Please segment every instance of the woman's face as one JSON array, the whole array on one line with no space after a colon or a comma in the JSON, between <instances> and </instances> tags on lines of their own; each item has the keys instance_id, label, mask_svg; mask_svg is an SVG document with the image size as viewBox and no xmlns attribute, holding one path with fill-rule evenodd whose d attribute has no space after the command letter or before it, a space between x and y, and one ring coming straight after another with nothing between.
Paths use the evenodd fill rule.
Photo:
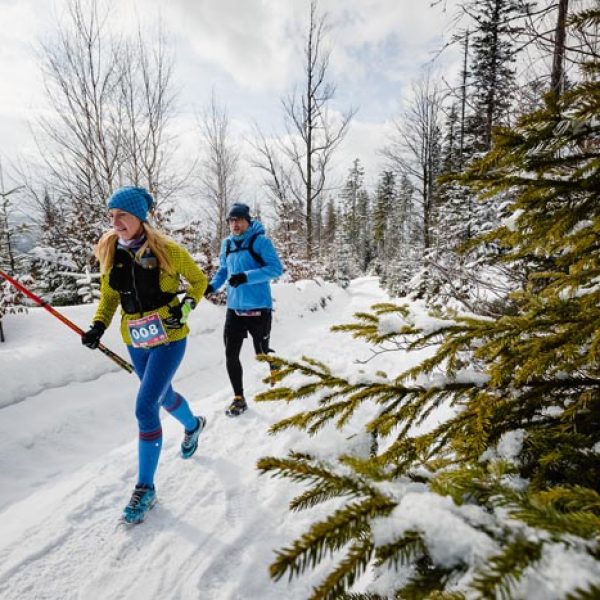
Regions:
<instances>
[{"instance_id":1,"label":"woman's face","mask_svg":"<svg viewBox=\"0 0 600 600\"><path fill-rule=\"evenodd\" d=\"M117 209L110 209L109 214L114 231L116 232L120 239L127 241L139 237L143 230L141 220L133 214Z\"/></svg>"}]
</instances>

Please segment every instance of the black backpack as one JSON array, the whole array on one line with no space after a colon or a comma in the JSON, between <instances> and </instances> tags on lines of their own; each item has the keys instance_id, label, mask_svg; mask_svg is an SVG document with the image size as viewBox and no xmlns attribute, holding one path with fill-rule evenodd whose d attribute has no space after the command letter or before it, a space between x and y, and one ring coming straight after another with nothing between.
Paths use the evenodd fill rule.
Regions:
<instances>
[{"instance_id":1,"label":"black backpack","mask_svg":"<svg viewBox=\"0 0 600 600\"><path fill-rule=\"evenodd\" d=\"M266 264L265 260L253 249L255 240L258 236L263 234L257 232L250 236L247 246L243 246L231 248L231 240L229 239L226 240L226 251L225 253L226 257L231 253L247 250L251 255L254 260L263 268Z\"/></svg>"}]
</instances>

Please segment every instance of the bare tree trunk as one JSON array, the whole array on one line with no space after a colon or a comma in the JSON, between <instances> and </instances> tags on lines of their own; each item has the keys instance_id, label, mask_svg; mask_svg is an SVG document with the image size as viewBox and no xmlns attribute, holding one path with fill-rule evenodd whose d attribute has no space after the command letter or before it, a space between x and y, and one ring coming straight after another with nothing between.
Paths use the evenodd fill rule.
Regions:
<instances>
[{"instance_id":1,"label":"bare tree trunk","mask_svg":"<svg viewBox=\"0 0 600 600\"><path fill-rule=\"evenodd\" d=\"M558 98L561 94L564 87L564 64L565 52L566 30L566 19L568 11L568 0L559 0L557 21L555 33L554 51L551 78L551 89Z\"/></svg>"},{"instance_id":2,"label":"bare tree trunk","mask_svg":"<svg viewBox=\"0 0 600 600\"><path fill-rule=\"evenodd\" d=\"M425 252L431 247L433 238L433 218L436 196L436 178L440 170L440 160L439 151L441 134L439 121L442 103L442 97L437 86L431 84L428 75L414 87L414 100L412 105L403 117L395 123L395 131L390 138L390 142L381 152L390 161L393 171L401 173L418 182L422 219L422 237Z\"/></svg>"},{"instance_id":3,"label":"bare tree trunk","mask_svg":"<svg viewBox=\"0 0 600 600\"><path fill-rule=\"evenodd\" d=\"M305 247L305 255L308 260L313 256L313 214L315 204L324 191L330 161L333 153L346 134L350 122L355 111L351 110L343 115L340 123L334 125L328 115L327 108L335 93L335 86L325 81L329 62L329 52L323 48L328 28L326 16L318 13L316 0L312 0L310 6L309 26L304 49L305 57L305 90L300 96L292 95L283 100L284 109L289 135L288 140L282 144L281 148L292 166L291 193L295 196L295 200L304 206Z\"/></svg>"},{"instance_id":4,"label":"bare tree trunk","mask_svg":"<svg viewBox=\"0 0 600 600\"><path fill-rule=\"evenodd\" d=\"M278 220L278 225L274 233L279 244L282 257L299 256L299 243L303 249L305 244L301 244L304 233L305 223L303 205L292 192L292 187L290 169L285 167L278 159L279 154L279 147L277 143L266 139L263 133L257 128L255 139L252 144L256 152L251 161L252 166L262 171L264 178L264 184L268 192L270 202L274 209Z\"/></svg>"},{"instance_id":5,"label":"bare tree trunk","mask_svg":"<svg viewBox=\"0 0 600 600\"><path fill-rule=\"evenodd\" d=\"M289 212L292 201L290 174L277 158L277 148L275 143L267 139L257 127L254 141L252 143L256 153L250 160L251 165L263 172L264 178L264 183L269 193L270 200L275 210L278 214L285 210Z\"/></svg>"},{"instance_id":6,"label":"bare tree trunk","mask_svg":"<svg viewBox=\"0 0 600 600\"><path fill-rule=\"evenodd\" d=\"M317 30L316 16L316 2L312 1L310 9L310 22L305 55L306 63L305 67L306 81L305 113L306 157L305 173L306 225L306 232L307 258L310 259L312 255L313 241L312 221L313 203L312 162L315 99L313 92L313 79L315 75L314 67L321 41L319 32L324 26L324 21L320 22ZM328 61L327 56L323 65L322 75L324 76L324 68ZM314 38L318 33L320 38Z\"/></svg>"},{"instance_id":7,"label":"bare tree trunk","mask_svg":"<svg viewBox=\"0 0 600 600\"><path fill-rule=\"evenodd\" d=\"M239 165L239 154L231 143L229 131L229 119L226 109L220 107L213 91L209 107L204 112L199 123L202 145L204 152L199 177L201 184L201 196L208 203L207 213L213 232L215 249L217 249L221 239L227 235L228 231L226 219L228 209L231 201L236 199L239 193L240 184Z\"/></svg>"},{"instance_id":8,"label":"bare tree trunk","mask_svg":"<svg viewBox=\"0 0 600 600\"><path fill-rule=\"evenodd\" d=\"M469 41L469 31L467 30L465 35L464 44L463 67L462 74L461 107L460 128L459 153L459 169L461 172L464 165L464 150L465 128L465 116L467 100L468 61Z\"/></svg>"},{"instance_id":9,"label":"bare tree trunk","mask_svg":"<svg viewBox=\"0 0 600 600\"><path fill-rule=\"evenodd\" d=\"M493 25L492 32L491 46L490 50L491 62L489 76L491 81L488 87L486 102L486 115L484 135L484 146L486 151L491 148L492 136L492 129L495 124L495 118L497 106L498 52L498 41L499 34L498 29L500 18L500 0L496 0L491 21Z\"/></svg>"},{"instance_id":10,"label":"bare tree trunk","mask_svg":"<svg viewBox=\"0 0 600 600\"><path fill-rule=\"evenodd\" d=\"M166 45L163 36L159 34L158 39L153 41L151 51L147 47L143 33L139 30L136 43L128 45L128 58L123 65L123 74L121 89L122 103L125 108L124 123L124 146L127 158L122 175L131 182L149 189L158 200L168 197L181 184L173 175L169 175L168 158L172 153L174 143L173 139L167 136L167 128L173 109L174 98L170 90L173 70L173 62L166 52ZM166 145L172 150L167 154L165 150Z\"/></svg>"}]
</instances>

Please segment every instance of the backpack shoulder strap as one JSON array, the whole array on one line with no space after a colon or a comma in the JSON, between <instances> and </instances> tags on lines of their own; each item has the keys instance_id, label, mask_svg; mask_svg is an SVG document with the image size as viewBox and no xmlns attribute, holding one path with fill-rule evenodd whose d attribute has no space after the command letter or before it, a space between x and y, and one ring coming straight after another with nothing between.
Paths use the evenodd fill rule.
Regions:
<instances>
[{"instance_id":1,"label":"backpack shoulder strap","mask_svg":"<svg viewBox=\"0 0 600 600\"><path fill-rule=\"evenodd\" d=\"M266 263L262 256L254 250L254 243L256 239L262 233L255 233L249 238L248 250L255 261L263 268L266 264Z\"/></svg>"},{"instance_id":2,"label":"backpack shoulder strap","mask_svg":"<svg viewBox=\"0 0 600 600\"><path fill-rule=\"evenodd\" d=\"M266 263L262 256L254 249L254 243L257 237L263 233L255 232L248 240L248 246L237 247L234 249L231 248L231 240L227 238L226 242L225 255L227 256L233 252L238 252L243 250L247 250L255 261L263 268L266 264Z\"/></svg>"}]
</instances>

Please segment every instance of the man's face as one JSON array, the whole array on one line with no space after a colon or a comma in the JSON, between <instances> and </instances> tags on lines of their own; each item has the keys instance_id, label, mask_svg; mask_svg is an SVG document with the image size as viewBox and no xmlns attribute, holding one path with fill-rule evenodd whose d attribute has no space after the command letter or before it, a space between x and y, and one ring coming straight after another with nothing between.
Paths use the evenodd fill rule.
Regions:
<instances>
[{"instance_id":1,"label":"man's face","mask_svg":"<svg viewBox=\"0 0 600 600\"><path fill-rule=\"evenodd\" d=\"M233 235L240 235L247 231L250 224L245 218L237 217L232 217L228 219L230 231Z\"/></svg>"}]
</instances>

